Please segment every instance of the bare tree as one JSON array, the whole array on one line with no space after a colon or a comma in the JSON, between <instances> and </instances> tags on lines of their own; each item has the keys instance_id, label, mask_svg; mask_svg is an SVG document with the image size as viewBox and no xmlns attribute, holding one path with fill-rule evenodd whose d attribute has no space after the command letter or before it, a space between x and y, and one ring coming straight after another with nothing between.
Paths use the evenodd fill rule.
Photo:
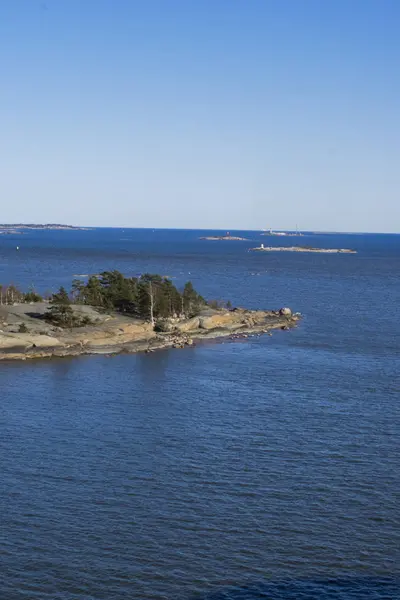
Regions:
<instances>
[{"instance_id":1,"label":"bare tree","mask_svg":"<svg viewBox=\"0 0 400 600\"><path fill-rule=\"evenodd\" d=\"M154 311L154 293L153 286L151 280L150 280L148 284L148 291L150 303L150 320L153 327L155 326Z\"/></svg>"}]
</instances>

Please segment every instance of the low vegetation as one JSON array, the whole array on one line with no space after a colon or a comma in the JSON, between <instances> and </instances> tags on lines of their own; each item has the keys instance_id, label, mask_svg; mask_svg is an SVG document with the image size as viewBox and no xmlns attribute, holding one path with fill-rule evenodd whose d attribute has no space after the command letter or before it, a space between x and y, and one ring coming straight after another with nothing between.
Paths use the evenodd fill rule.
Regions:
<instances>
[{"instance_id":1,"label":"low vegetation","mask_svg":"<svg viewBox=\"0 0 400 600\"><path fill-rule=\"evenodd\" d=\"M173 318L190 318L197 315L204 307L220 308L224 307L231 308L231 304L214 301L207 303L203 297L196 291L190 281L179 291L169 278L154 274L145 274L139 277L126 277L118 270L104 272L99 275L89 277L86 282L78 279L73 280L70 293L62 286L57 293L48 296L48 307L44 318L55 325L62 327L76 327L90 324L90 319L83 311L73 310L74 305L86 305L105 312L112 311L149 321L154 325L166 319ZM10 305L18 303L31 303L42 302L43 298L32 288L26 293L22 292L14 285L0 286L0 305Z\"/></svg>"},{"instance_id":2,"label":"low vegetation","mask_svg":"<svg viewBox=\"0 0 400 600\"><path fill-rule=\"evenodd\" d=\"M24 293L16 286L12 284L7 286L0 285L0 305L12 305L16 303L31 303L43 301L43 299L32 287L28 292Z\"/></svg>"}]
</instances>

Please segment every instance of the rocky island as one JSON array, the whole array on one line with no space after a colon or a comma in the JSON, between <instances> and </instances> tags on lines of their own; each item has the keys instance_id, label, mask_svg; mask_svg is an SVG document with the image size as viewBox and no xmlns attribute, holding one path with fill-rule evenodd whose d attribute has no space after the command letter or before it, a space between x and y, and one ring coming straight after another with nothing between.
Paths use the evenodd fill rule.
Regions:
<instances>
[{"instance_id":1,"label":"rocky island","mask_svg":"<svg viewBox=\"0 0 400 600\"><path fill-rule=\"evenodd\" d=\"M256 247L251 249L253 251L278 252L278 251L285 252L296 252L319 253L324 253L328 254L339 253L355 254L357 250L349 249L321 248L317 248L304 246L300 246L282 247L284 246L276 247L266 247L262 243L260 247Z\"/></svg>"},{"instance_id":2,"label":"rocky island","mask_svg":"<svg viewBox=\"0 0 400 600\"><path fill-rule=\"evenodd\" d=\"M14 229L8 228L7 227L4 229L0 229L0 235L18 235L16 234L22 235L23 233L22 231Z\"/></svg>"},{"instance_id":3,"label":"rocky island","mask_svg":"<svg viewBox=\"0 0 400 600\"><path fill-rule=\"evenodd\" d=\"M235 309L206 302L194 289L189 281L180 293L168 279L155 275L144 275L139 278L125 278L116 271L89 278L87 283L75 280L70 294L63 288L46 301L33 291L23 294L12 286L0 288L0 360L77 356L85 354L112 354L124 352L150 352L165 348L181 348L194 345L196 340L228 336L236 338L253 334L266 333L273 329L288 329L296 325L300 317L287 308L276 311Z\"/></svg>"},{"instance_id":4,"label":"rocky island","mask_svg":"<svg viewBox=\"0 0 400 600\"><path fill-rule=\"evenodd\" d=\"M218 236L206 236L198 238L201 240L218 241L249 241L245 238L237 236L233 236L228 232L227 231L226 235Z\"/></svg>"}]
</instances>

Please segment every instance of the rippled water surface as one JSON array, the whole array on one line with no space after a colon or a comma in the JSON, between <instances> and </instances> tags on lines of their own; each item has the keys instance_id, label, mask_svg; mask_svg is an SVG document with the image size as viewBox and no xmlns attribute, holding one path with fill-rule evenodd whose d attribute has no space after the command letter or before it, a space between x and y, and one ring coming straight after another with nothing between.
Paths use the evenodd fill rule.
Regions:
<instances>
[{"instance_id":1,"label":"rippled water surface","mask_svg":"<svg viewBox=\"0 0 400 600\"><path fill-rule=\"evenodd\" d=\"M203 295L255 308L289 306L305 315L298 330L244 340L208 342L184 351L171 350L147 355L99 356L25 363L0 363L0 600L50 599L73 600L165 599L170 600L307 600L400 599L400 463L399 440L400 410L400 326L396 315L400 304L400 236L314 236L301 241L313 245L357 248L357 255L258 254L247 250L265 239L253 232L243 232L248 242L202 242L197 231L98 230L85 232L31 232L21 236L0 236L0 282L16 282L28 287L33 281L41 292L70 282L73 277L115 268L132 275L150 271L173 277L177 286L190 278Z\"/></svg>"}]
</instances>

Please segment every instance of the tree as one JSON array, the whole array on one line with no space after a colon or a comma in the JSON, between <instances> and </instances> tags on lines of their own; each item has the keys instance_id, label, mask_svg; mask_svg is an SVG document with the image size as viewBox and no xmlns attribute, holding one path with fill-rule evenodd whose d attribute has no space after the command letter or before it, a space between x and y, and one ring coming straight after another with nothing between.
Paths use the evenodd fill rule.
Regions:
<instances>
[{"instance_id":1,"label":"tree","mask_svg":"<svg viewBox=\"0 0 400 600\"><path fill-rule=\"evenodd\" d=\"M194 316L198 313L201 308L205 303L205 301L195 290L191 281L189 281L185 284L182 296L182 304L184 312L187 316Z\"/></svg>"},{"instance_id":2,"label":"tree","mask_svg":"<svg viewBox=\"0 0 400 600\"><path fill-rule=\"evenodd\" d=\"M182 314L182 303L181 296L179 292L173 284L170 279L164 278L161 286L159 295L160 297L158 309L157 316L166 317L170 317L176 315Z\"/></svg>"},{"instance_id":3,"label":"tree","mask_svg":"<svg viewBox=\"0 0 400 600\"><path fill-rule=\"evenodd\" d=\"M155 294L153 285L152 281L149 281L147 285L149 300L149 308L150 320L153 327L154 327L155 323L154 314Z\"/></svg>"},{"instance_id":4,"label":"tree","mask_svg":"<svg viewBox=\"0 0 400 600\"><path fill-rule=\"evenodd\" d=\"M68 294L64 287L60 287L59 292L53 295L50 301L51 306L48 308L47 316L50 320L58 325L66 327L72 327L74 324L74 315Z\"/></svg>"},{"instance_id":5,"label":"tree","mask_svg":"<svg viewBox=\"0 0 400 600\"><path fill-rule=\"evenodd\" d=\"M123 312L135 312L136 305L135 307L137 292L137 278L125 278L119 271L115 270L113 271L107 271L102 273L99 280L102 293L103 306L111 308L115 308Z\"/></svg>"},{"instance_id":6,"label":"tree","mask_svg":"<svg viewBox=\"0 0 400 600\"><path fill-rule=\"evenodd\" d=\"M144 281L140 281L138 288L138 301L137 305L138 309L138 313L141 318L150 320L153 326L155 325L155 290L156 292L155 284L149 279Z\"/></svg>"},{"instance_id":7,"label":"tree","mask_svg":"<svg viewBox=\"0 0 400 600\"><path fill-rule=\"evenodd\" d=\"M165 302L163 296L163 283L165 280L160 275L147 273L140 276L138 287L138 299L137 303L139 316L150 320L153 326L155 325L155 318L161 315L165 309Z\"/></svg>"},{"instance_id":8,"label":"tree","mask_svg":"<svg viewBox=\"0 0 400 600\"><path fill-rule=\"evenodd\" d=\"M91 276L88 281L85 287L84 292L84 303L93 306L103 306L103 297L102 290L99 279L95 276Z\"/></svg>"},{"instance_id":9,"label":"tree","mask_svg":"<svg viewBox=\"0 0 400 600\"><path fill-rule=\"evenodd\" d=\"M12 305L17 302L21 302L23 299L23 295L19 289L15 286L15 285L11 284L7 287L3 288L2 293L2 298L4 299L4 303L7 305Z\"/></svg>"},{"instance_id":10,"label":"tree","mask_svg":"<svg viewBox=\"0 0 400 600\"><path fill-rule=\"evenodd\" d=\"M84 294L85 286L84 282L78 279L74 279L72 282L72 288L71 292L73 300L76 303L83 303L84 301Z\"/></svg>"},{"instance_id":11,"label":"tree","mask_svg":"<svg viewBox=\"0 0 400 600\"><path fill-rule=\"evenodd\" d=\"M30 289L25 295L24 293L23 301L26 303L32 303L41 302L44 300L43 299L39 294L34 291L34 289Z\"/></svg>"}]
</instances>

